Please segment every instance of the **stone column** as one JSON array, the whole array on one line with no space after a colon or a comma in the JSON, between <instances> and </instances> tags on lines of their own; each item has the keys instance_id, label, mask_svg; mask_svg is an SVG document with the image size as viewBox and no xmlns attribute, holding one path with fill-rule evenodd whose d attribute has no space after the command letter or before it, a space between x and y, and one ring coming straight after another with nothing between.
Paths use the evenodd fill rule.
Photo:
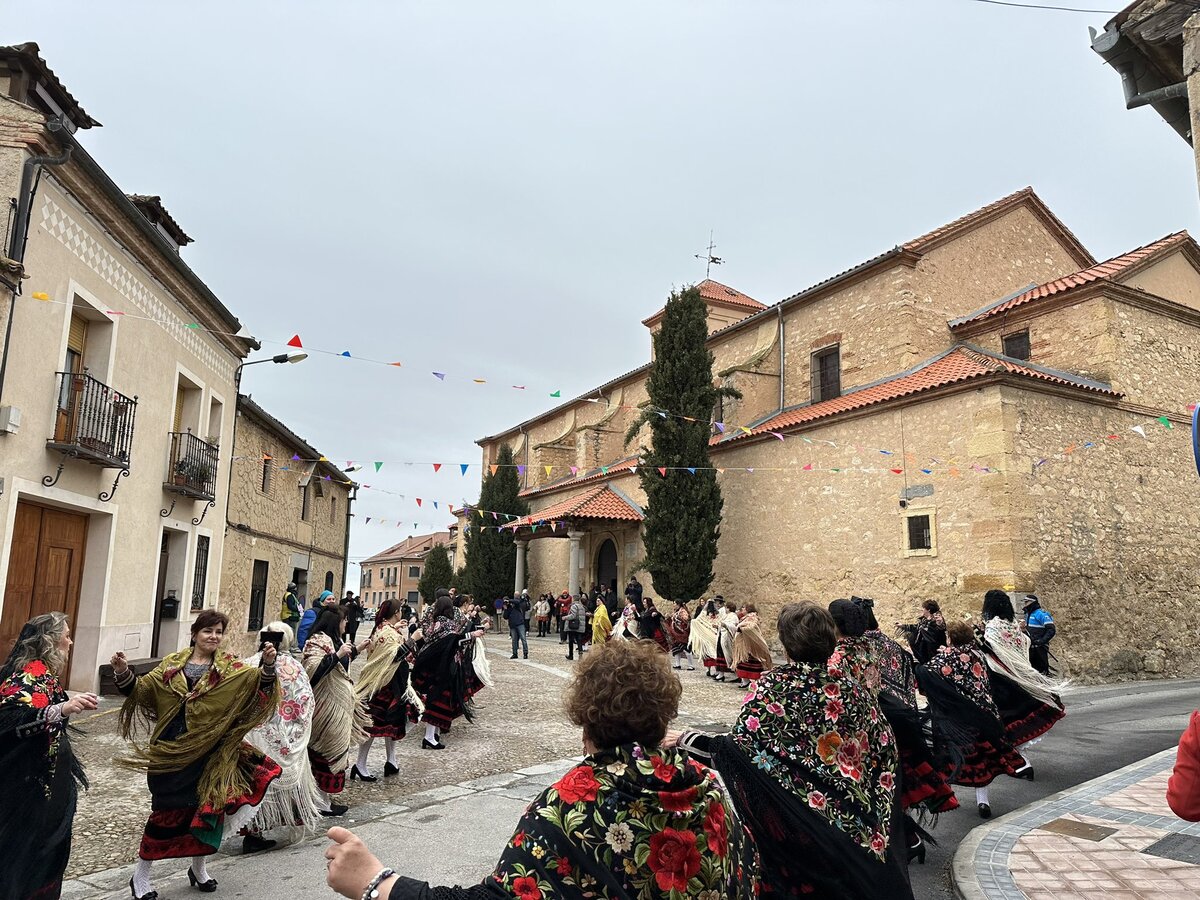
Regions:
<instances>
[{"instance_id":1,"label":"stone column","mask_svg":"<svg viewBox=\"0 0 1200 900\"><path fill-rule=\"evenodd\" d=\"M569 583L569 591L574 598L580 591L579 575L581 559L581 541L586 533L577 531L568 531L567 535L570 542Z\"/></svg>"},{"instance_id":2,"label":"stone column","mask_svg":"<svg viewBox=\"0 0 1200 900\"><path fill-rule=\"evenodd\" d=\"M516 566L514 592L514 597L519 597L525 586L526 554L528 541L522 540L517 540L516 545L517 550L516 557Z\"/></svg>"},{"instance_id":3,"label":"stone column","mask_svg":"<svg viewBox=\"0 0 1200 900\"><path fill-rule=\"evenodd\" d=\"M1200 13L1192 15L1186 22L1183 31L1183 55L1182 66L1187 85L1191 124L1192 140L1196 161L1197 175L1200 180L1200 136Z\"/></svg>"}]
</instances>

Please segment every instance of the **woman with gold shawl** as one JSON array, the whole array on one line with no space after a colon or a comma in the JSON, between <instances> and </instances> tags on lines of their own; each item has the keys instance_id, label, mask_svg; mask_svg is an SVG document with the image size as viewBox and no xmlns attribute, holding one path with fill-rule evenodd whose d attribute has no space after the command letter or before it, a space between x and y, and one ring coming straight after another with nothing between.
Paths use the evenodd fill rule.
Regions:
<instances>
[{"instance_id":1,"label":"woman with gold shawl","mask_svg":"<svg viewBox=\"0 0 1200 900\"><path fill-rule=\"evenodd\" d=\"M359 648L342 640L345 612L342 607L328 607L319 614L304 646L302 663L308 675L315 699L314 715L308 754L314 777L322 795L321 814L327 816L342 816L349 809L347 805L332 803L330 795L341 793L345 788L346 774L356 747L367 738L365 728L371 723L354 689L354 685L348 673L350 661L358 654ZM365 638L358 647L366 647Z\"/></svg>"},{"instance_id":2,"label":"woman with gold shawl","mask_svg":"<svg viewBox=\"0 0 1200 900\"><path fill-rule=\"evenodd\" d=\"M755 604L748 603L743 606L744 614L738 623L733 645L733 665L741 686L746 687L760 678L764 672L772 669L774 664L770 649L760 629L760 623Z\"/></svg>"},{"instance_id":3,"label":"woman with gold shawl","mask_svg":"<svg viewBox=\"0 0 1200 900\"><path fill-rule=\"evenodd\" d=\"M359 675L355 690L356 699L365 706L372 722L365 729L368 738L359 746L357 761L351 770L351 780L377 781L377 776L371 774L368 767L368 756L375 738L381 737L385 740L386 757L384 777L395 775L399 772L395 743L406 735L408 717L418 719L423 709L420 699L410 685L410 655L415 651L415 644L409 640L408 622L403 618L403 608L391 600L384 600L376 614L375 623L364 650L369 656Z\"/></svg>"},{"instance_id":4,"label":"woman with gold shawl","mask_svg":"<svg viewBox=\"0 0 1200 900\"><path fill-rule=\"evenodd\" d=\"M243 741L248 733L271 718L278 700L275 646L264 647L261 668L250 667L219 649L229 620L216 610L203 610L191 626L192 646L168 656L152 671L140 677L131 672L124 654L118 651L111 659L116 686L127 697L120 714L120 734L132 742L133 754L124 764L146 771L153 805L139 849L139 862L129 884L134 900L158 900L150 879L151 863L158 859L191 858L188 881L202 892L214 892L218 884L206 872L205 857L220 848L226 816L261 802L270 783L280 775L279 766ZM149 742L141 743L139 736L150 730Z\"/></svg>"}]
</instances>

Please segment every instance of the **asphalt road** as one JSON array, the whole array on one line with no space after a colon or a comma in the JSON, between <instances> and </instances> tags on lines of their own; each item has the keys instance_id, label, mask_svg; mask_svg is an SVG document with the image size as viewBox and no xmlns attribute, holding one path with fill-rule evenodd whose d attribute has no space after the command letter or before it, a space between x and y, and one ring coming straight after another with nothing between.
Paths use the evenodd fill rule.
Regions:
<instances>
[{"instance_id":1,"label":"asphalt road","mask_svg":"<svg viewBox=\"0 0 1200 900\"><path fill-rule=\"evenodd\" d=\"M1200 680L1171 680L1072 689L1066 697L1067 715L1027 754L1036 771L1034 783L1003 777L992 784L989 797L994 816L1003 815L1042 798L1100 776L1175 745L1193 709L1200 707ZM930 847L925 866L914 863L910 870L915 896L920 900L948 900L954 896L949 875L953 852L967 833L982 822L976 812L973 788L958 788L961 809L942 816L933 832L941 846Z\"/></svg>"}]
</instances>

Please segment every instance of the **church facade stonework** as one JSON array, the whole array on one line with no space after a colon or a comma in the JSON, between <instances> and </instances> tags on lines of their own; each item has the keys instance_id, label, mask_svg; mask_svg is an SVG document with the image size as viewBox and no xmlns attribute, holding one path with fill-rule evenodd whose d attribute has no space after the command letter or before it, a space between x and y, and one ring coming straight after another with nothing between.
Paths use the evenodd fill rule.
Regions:
<instances>
[{"instance_id":1,"label":"church facade stonework","mask_svg":"<svg viewBox=\"0 0 1200 900\"><path fill-rule=\"evenodd\" d=\"M1200 247L1183 231L1102 263L1096 260L1030 189L1025 189L775 304L764 305L713 281L699 285L710 305L715 376L744 394L715 413L711 454L726 499L712 593L755 603L770 621L786 601L871 595L883 627L913 619L922 600L936 598L950 617L977 617L987 588L1038 593L1059 624L1053 648L1064 671L1079 679L1192 674L1200 669L1192 636L1200 625L1195 561L1200 544L1200 483L1192 457L1188 410L1200 387ZM608 483L636 509L646 501L633 468L648 432L625 448L624 432L646 398L647 365L545 413L479 441L485 466L494 462L503 444L513 449L535 525L541 510L571 508L569 501ZM637 522L590 517L521 529L530 593L559 592L572 582L589 589L602 575L623 585L644 554Z\"/></svg>"}]
</instances>

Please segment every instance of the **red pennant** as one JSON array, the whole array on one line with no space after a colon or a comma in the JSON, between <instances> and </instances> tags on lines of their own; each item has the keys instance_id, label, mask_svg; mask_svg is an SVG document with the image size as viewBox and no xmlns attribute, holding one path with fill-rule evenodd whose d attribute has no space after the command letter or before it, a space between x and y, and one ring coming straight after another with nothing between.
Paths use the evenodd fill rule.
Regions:
<instances>
[{"instance_id":1,"label":"red pennant","mask_svg":"<svg viewBox=\"0 0 1200 900\"><path fill-rule=\"evenodd\" d=\"M814 466L810 463L803 466L803 471L812 471Z\"/></svg>"},{"instance_id":2,"label":"red pennant","mask_svg":"<svg viewBox=\"0 0 1200 900\"><path fill-rule=\"evenodd\" d=\"M416 498L416 502L419 507L422 506L422 498Z\"/></svg>"},{"instance_id":3,"label":"red pennant","mask_svg":"<svg viewBox=\"0 0 1200 900\"><path fill-rule=\"evenodd\" d=\"M288 341L286 345L291 347L300 348L302 349L303 347L300 337L297 333Z\"/></svg>"},{"instance_id":4,"label":"red pennant","mask_svg":"<svg viewBox=\"0 0 1200 900\"><path fill-rule=\"evenodd\" d=\"M664 467L659 467L658 470L659 471L661 476L665 477L668 470Z\"/></svg>"},{"instance_id":5,"label":"red pennant","mask_svg":"<svg viewBox=\"0 0 1200 900\"><path fill-rule=\"evenodd\" d=\"M894 474L903 474L903 469L897 468L893 468L889 470Z\"/></svg>"},{"instance_id":6,"label":"red pennant","mask_svg":"<svg viewBox=\"0 0 1200 900\"><path fill-rule=\"evenodd\" d=\"M440 470L442 464L440 463L432 463L435 474L436 473Z\"/></svg>"}]
</instances>

